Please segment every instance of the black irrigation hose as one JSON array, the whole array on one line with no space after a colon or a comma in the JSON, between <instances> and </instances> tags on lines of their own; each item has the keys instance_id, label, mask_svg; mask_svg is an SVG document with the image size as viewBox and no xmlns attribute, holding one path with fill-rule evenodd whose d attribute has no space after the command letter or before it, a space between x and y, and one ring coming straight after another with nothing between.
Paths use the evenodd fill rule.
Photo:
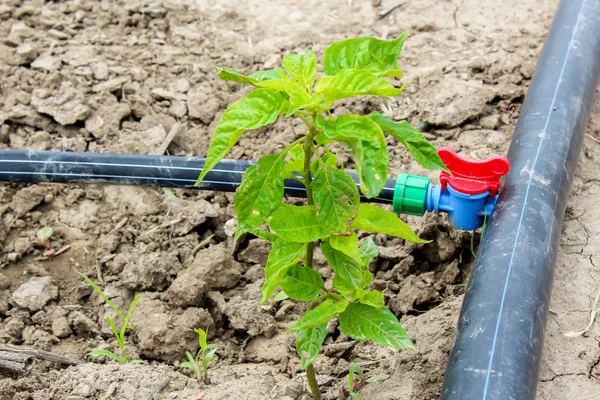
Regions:
<instances>
[{"instance_id":1,"label":"black irrigation hose","mask_svg":"<svg viewBox=\"0 0 600 400\"><path fill-rule=\"evenodd\" d=\"M531 400L535 398L554 271L565 208L600 73L600 0L563 0L557 12L519 118L508 155L511 165L504 188L486 229L468 286L458 323L458 331L450 357L441 396L442 400Z\"/></svg>"},{"instance_id":2,"label":"black irrigation hose","mask_svg":"<svg viewBox=\"0 0 600 400\"><path fill-rule=\"evenodd\" d=\"M41 182L58 183L100 183L142 186L156 186L174 188L193 188L197 178L204 165L204 159L183 157L100 153L86 153L20 150L0 150L0 181L37 183ZM223 160L209 172L198 189L234 192L240 184L244 171L254 163L249 161ZM285 194L294 197L307 197L303 184L293 179L285 179ZM390 179L378 197L373 199L361 199L366 201L392 204L395 181ZM351 174L358 183L357 175Z\"/></svg>"}]
</instances>

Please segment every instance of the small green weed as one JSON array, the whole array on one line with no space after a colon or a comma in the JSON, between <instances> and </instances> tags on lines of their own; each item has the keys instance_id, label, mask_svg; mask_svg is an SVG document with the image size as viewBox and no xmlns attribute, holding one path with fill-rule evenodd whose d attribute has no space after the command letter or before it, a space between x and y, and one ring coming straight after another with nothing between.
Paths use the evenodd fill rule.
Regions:
<instances>
[{"instance_id":1,"label":"small green weed","mask_svg":"<svg viewBox=\"0 0 600 400\"><path fill-rule=\"evenodd\" d=\"M208 369L212 362L214 354L217 350L217 346L207 343L207 332L200 328L194 329L194 330L198 335L200 348L197 353L195 359L190 352L186 352L186 355L189 361L180 363L180 367L193 369L196 375L198 382L204 381L205 383L209 383L208 374Z\"/></svg>"},{"instance_id":2,"label":"small green weed","mask_svg":"<svg viewBox=\"0 0 600 400\"><path fill-rule=\"evenodd\" d=\"M344 398L351 397L356 400L360 400L359 396L355 391L360 387L361 383L364 379L364 374L362 369L357 363L352 363L349 370L348 380L348 384L347 388L343 388L342 391ZM357 373L361 380L355 380Z\"/></svg>"},{"instance_id":3,"label":"small green weed","mask_svg":"<svg viewBox=\"0 0 600 400\"><path fill-rule=\"evenodd\" d=\"M125 347L125 335L128 328L133 329L130 324L129 321L136 304L142 296L138 296L135 297L130 306L126 316L116 307L104 293L101 288L86 275L74 268L77 273L86 280L87 283L98 293L117 315L122 320L122 326L120 330L118 330L113 320L108 316L105 317L119 345L119 353L117 354L107 350L94 350L87 354L97 356L105 356L115 360L121 364L125 364L130 363L134 364L145 363L145 361L137 359L129 361L126 348Z\"/></svg>"}]
</instances>

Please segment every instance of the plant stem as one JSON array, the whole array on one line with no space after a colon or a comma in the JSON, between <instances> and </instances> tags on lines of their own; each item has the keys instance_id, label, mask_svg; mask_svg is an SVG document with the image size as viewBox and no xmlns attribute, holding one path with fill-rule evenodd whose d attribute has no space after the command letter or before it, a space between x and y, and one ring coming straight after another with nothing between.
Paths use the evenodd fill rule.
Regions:
<instances>
[{"instance_id":1,"label":"plant stem","mask_svg":"<svg viewBox=\"0 0 600 400\"><path fill-rule=\"evenodd\" d=\"M322 398L319 387L317 382L315 373L313 365L311 364L306 369L308 381L310 386L313 398L313 400L322 400Z\"/></svg>"},{"instance_id":2,"label":"plant stem","mask_svg":"<svg viewBox=\"0 0 600 400\"><path fill-rule=\"evenodd\" d=\"M311 160L313 155L313 142L314 138L318 132L314 127L315 116L313 115L310 120L309 127L309 131L304 146L304 166L303 171L304 183L306 190L308 205L314 205L312 190ZM308 382L312 393L313 400L322 400L322 396L316 379L316 375L312 364L306 368ZM304 262L305 267L312 268L315 242L311 242L307 244Z\"/></svg>"}]
</instances>

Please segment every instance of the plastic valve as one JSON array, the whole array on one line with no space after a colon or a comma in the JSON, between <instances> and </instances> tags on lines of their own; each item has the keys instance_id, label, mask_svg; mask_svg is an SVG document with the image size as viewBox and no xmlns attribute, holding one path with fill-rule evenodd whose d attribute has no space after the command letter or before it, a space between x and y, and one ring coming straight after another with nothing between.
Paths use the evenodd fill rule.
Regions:
<instances>
[{"instance_id":1,"label":"plastic valve","mask_svg":"<svg viewBox=\"0 0 600 400\"><path fill-rule=\"evenodd\" d=\"M414 215L423 215L425 211L434 212L448 212L449 220L457 229L473 230L482 226L487 216L491 215L498 197L497 193L500 187L500 178L508 172L510 164L506 158L501 156L496 156L480 161L469 160L456 154L453 150L446 148L439 148L438 154L451 173L441 172L439 185L431 185L429 178L405 174L400 174L396 182L393 201L393 210L398 213Z\"/></svg>"},{"instance_id":2,"label":"plastic valve","mask_svg":"<svg viewBox=\"0 0 600 400\"><path fill-rule=\"evenodd\" d=\"M444 171L440 175L440 183L442 186L442 190L446 190L446 185L450 185L455 190L463 194L475 195L490 191L490 197L495 197L500 187L500 178L508 172L510 166L509 162L505 157L499 156L494 156L480 161L470 160L459 155L449 148L439 148L438 154L452 175Z\"/></svg>"}]
</instances>

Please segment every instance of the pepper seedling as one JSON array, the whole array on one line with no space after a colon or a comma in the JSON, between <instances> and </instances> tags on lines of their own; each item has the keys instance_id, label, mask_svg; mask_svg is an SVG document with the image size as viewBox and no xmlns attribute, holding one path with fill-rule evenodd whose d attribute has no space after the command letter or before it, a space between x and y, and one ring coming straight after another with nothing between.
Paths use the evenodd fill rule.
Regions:
<instances>
[{"instance_id":1,"label":"pepper seedling","mask_svg":"<svg viewBox=\"0 0 600 400\"><path fill-rule=\"evenodd\" d=\"M250 233L269 241L272 246L266 265L261 305L266 303L279 287L292 299L306 302L307 313L288 330L297 334L296 344L314 399L322 399L313 366L326 335L326 324L337 316L341 332L352 339L369 340L398 349L413 349L414 345L394 314L386 308L382 292L367 289L374 278L368 266L378 254L378 248L369 237L359 244L359 231L386 234L417 243L425 243L394 213L360 201L360 193L367 198L375 198L387 181L389 158L385 134L390 135L407 148L421 167L448 171L433 146L406 121L397 122L377 112L366 115L352 114L332 115L333 106L336 101L356 96L398 96L406 86L396 87L387 79L403 77L397 61L406 38L405 34L393 40L381 40L371 37L358 37L332 43L324 51L323 74L317 78L317 57L312 49L303 54L286 54L281 68L256 72L246 76L227 68L217 68L221 79L252 85L255 89L225 110L212 137L205 163L197 184L224 158L247 130L256 129L273 124L281 115L298 117L306 126L306 130L277 153L260 158L256 164L247 170L236 193L234 206L238 222L235 238ZM294 206L284 203L284 179L295 179L306 187L307 204ZM315 246L320 247L334 274L331 287L326 288L322 276L312 268ZM358 183L343 169L335 149L339 143L350 152L358 177Z\"/></svg>"},{"instance_id":2,"label":"pepper seedling","mask_svg":"<svg viewBox=\"0 0 600 400\"><path fill-rule=\"evenodd\" d=\"M202 381L209 384L208 374L208 370L213 360L214 355L217 350L216 346L207 342L207 332L200 328L198 328L193 330L198 334L200 347L195 357L192 356L190 352L186 352L188 362L182 362L178 365L183 368L191 368L194 372L199 383Z\"/></svg>"},{"instance_id":3,"label":"pepper seedling","mask_svg":"<svg viewBox=\"0 0 600 400\"><path fill-rule=\"evenodd\" d=\"M119 354L106 350L100 349L89 352L88 355L99 356L104 356L115 360L121 364L128 364L126 363L136 364L145 363L145 361L137 359L129 361L127 351L125 345L125 335L128 329L133 329L131 326L129 321L135 307L141 296L137 295L131 303L126 316L115 306L96 283L87 276L75 268L74 269L102 298L117 315L122 320L122 328L119 330L113 320L107 315L105 318L109 325L118 343L119 349Z\"/></svg>"}]
</instances>

